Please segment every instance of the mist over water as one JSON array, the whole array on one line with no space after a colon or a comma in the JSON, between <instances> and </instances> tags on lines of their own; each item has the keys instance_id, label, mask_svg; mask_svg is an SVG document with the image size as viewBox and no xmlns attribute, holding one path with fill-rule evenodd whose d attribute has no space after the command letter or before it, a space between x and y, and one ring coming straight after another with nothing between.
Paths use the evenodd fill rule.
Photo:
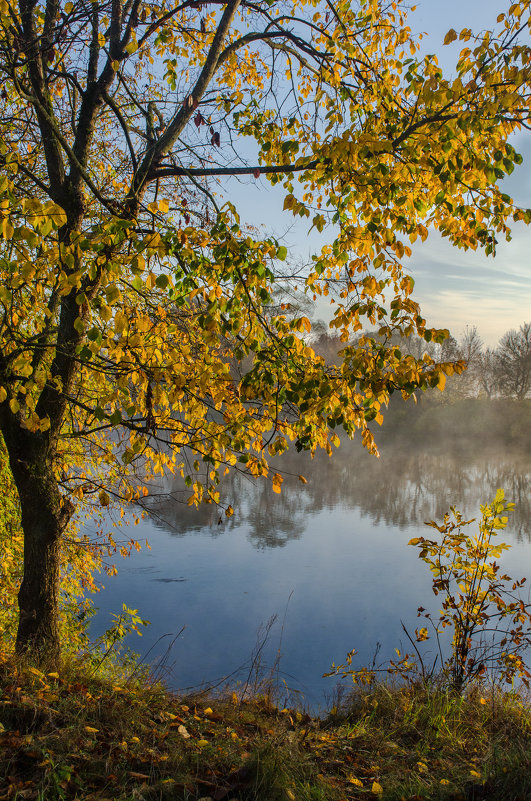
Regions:
<instances>
[{"instance_id":1,"label":"mist over water","mask_svg":"<svg viewBox=\"0 0 531 801\"><path fill-rule=\"evenodd\" d=\"M427 569L408 542L412 537L432 534L423 523L440 519L454 505L467 518L480 516L480 504L490 501L500 486L517 505L499 539L513 546L501 562L514 579L530 573L531 558L531 451L527 421L503 407L485 414L478 402L449 409L395 412L379 441L381 459L369 456L357 442L343 442L331 460L324 454L288 453L274 463L285 474L281 495L274 494L267 480L255 482L234 471L221 485L222 498L234 507L234 516L226 521L211 506L196 510L184 504L185 488L173 478L165 478L149 500L150 516L133 531L138 540L148 539L151 547L118 564L119 576L104 579L106 587L95 599L100 610L91 629L97 635L109 625L109 613L120 611L123 601L152 622L141 640L132 638L128 645L143 654L153 647L148 661L173 666L167 682L176 689L218 682L224 675L245 684L250 674L253 649L264 639L264 627L273 615L279 616L261 653L261 667L266 674L281 653L276 678L303 694L306 704L317 710L325 692L331 692L335 680L321 678L332 662L342 663L347 652L356 647L358 667L371 662L377 646L379 662L394 656L394 648L404 646L401 620L412 632L417 624L417 606L437 610ZM168 659L164 654L171 635L184 628Z\"/></svg>"}]
</instances>

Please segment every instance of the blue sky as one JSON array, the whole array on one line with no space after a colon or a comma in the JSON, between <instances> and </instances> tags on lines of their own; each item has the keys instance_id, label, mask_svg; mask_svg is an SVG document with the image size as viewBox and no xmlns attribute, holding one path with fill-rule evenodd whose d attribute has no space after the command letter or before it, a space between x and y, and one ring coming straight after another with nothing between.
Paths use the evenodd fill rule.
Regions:
<instances>
[{"instance_id":1,"label":"blue sky","mask_svg":"<svg viewBox=\"0 0 531 801\"><path fill-rule=\"evenodd\" d=\"M457 338L467 325L476 325L485 345L495 345L505 332L531 320L531 227L520 224L514 228L512 242L499 242L496 258L486 257L481 253L465 252L453 247L432 231L426 243L417 243L406 266L415 280L415 298L420 304L429 325L448 328ZM451 72L462 43L442 47L444 36L450 28L470 27L476 32L494 25L498 14L509 8L509 0L418 0L415 12L410 15L409 23L414 33L426 32L422 50L436 53L445 71ZM306 260L324 244L325 231L321 237L314 232L308 237L306 225L294 220L290 213L281 213L285 190L271 187L263 178L246 184L230 181L224 195L236 202L246 221L255 225L261 224L285 243L293 256ZM503 183L504 189L522 206L531 208L531 134L517 136L513 143L525 160ZM330 319L331 314L323 309L317 309L316 316Z\"/></svg>"},{"instance_id":2,"label":"blue sky","mask_svg":"<svg viewBox=\"0 0 531 801\"><path fill-rule=\"evenodd\" d=\"M410 263L411 273L416 281L417 297L429 322L434 325L448 327L456 336L468 325L476 325L486 344L494 345L505 331L531 320L531 228L521 224L514 228L512 242L500 242L495 259L487 258L480 253L464 252L453 247L432 233L424 245L416 248ZM410 22L413 31L426 31L429 35L424 44L428 52L437 52L442 66L451 68L453 56L459 47L440 47L444 34L451 28L460 29L470 27L475 30L491 27L499 13L508 9L510 3L503 0L420 0ZM503 184L516 201L526 207L531 207L531 133L519 137L512 142L524 158L524 162Z\"/></svg>"}]
</instances>

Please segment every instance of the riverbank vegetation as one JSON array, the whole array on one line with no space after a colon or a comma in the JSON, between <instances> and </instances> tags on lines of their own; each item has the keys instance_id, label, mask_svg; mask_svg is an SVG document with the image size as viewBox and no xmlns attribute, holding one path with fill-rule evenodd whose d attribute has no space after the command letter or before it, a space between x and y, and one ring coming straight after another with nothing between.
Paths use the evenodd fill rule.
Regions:
<instances>
[{"instance_id":1,"label":"riverbank vegetation","mask_svg":"<svg viewBox=\"0 0 531 801\"><path fill-rule=\"evenodd\" d=\"M93 676L79 663L71 662L59 672L44 674L2 656L0 663L1 720L0 733L0 799L50 801L194 801L201 798L217 801L333 801L367 799L437 799L441 801L480 799L524 801L531 796L531 708L526 695L473 686L462 696L422 684L399 687L379 684L344 695L327 715L319 718L275 705L270 688L242 701L237 690L225 697L177 697L145 679L131 678L125 669Z\"/></svg>"}]
</instances>

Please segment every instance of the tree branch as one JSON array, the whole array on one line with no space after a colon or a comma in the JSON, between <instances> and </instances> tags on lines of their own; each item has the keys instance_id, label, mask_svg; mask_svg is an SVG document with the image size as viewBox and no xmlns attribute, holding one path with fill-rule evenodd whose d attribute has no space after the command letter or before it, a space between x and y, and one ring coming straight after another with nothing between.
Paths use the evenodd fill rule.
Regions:
<instances>
[{"instance_id":1,"label":"tree branch","mask_svg":"<svg viewBox=\"0 0 531 801\"><path fill-rule=\"evenodd\" d=\"M157 165L163 156L169 152L177 140L192 115L194 108L205 92L216 70L225 38L229 30L241 0L229 0L221 19L198 79L192 91L168 125L162 136L147 151L133 180L127 199L132 211L136 209L142 193L153 165Z\"/></svg>"},{"instance_id":2,"label":"tree branch","mask_svg":"<svg viewBox=\"0 0 531 801\"><path fill-rule=\"evenodd\" d=\"M33 92L38 102L35 107L42 138L42 142L53 199L57 202L60 198L65 176L65 169L59 146L51 122L53 111L48 90L44 80L44 71L42 54L39 50L39 38L35 27L34 12L36 4L35 0L21 0L20 7L24 45L24 49L27 59L28 75ZM13 68L13 78L15 86L21 97L28 99L26 94L17 80Z\"/></svg>"},{"instance_id":3,"label":"tree branch","mask_svg":"<svg viewBox=\"0 0 531 801\"><path fill-rule=\"evenodd\" d=\"M128 147L134 171L137 169L137 160L134 148L132 144L127 125L123 116L117 105L106 91L103 94L103 98L116 116L124 134Z\"/></svg>"},{"instance_id":4,"label":"tree branch","mask_svg":"<svg viewBox=\"0 0 531 801\"><path fill-rule=\"evenodd\" d=\"M177 176L185 176L196 177L224 175L228 176L245 175L254 175L258 172L261 175L274 174L285 174L289 173L315 169L320 162L319 160L314 160L302 165L286 165L243 167L199 168L169 167L162 166L154 171L150 177L153 180L164 177Z\"/></svg>"}]
</instances>

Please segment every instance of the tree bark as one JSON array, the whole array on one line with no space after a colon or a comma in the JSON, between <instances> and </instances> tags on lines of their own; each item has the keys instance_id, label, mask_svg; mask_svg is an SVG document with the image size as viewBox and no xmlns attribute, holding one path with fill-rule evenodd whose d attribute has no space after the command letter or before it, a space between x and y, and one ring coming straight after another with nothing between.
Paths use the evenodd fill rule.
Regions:
<instances>
[{"instance_id":1,"label":"tree bark","mask_svg":"<svg viewBox=\"0 0 531 801\"><path fill-rule=\"evenodd\" d=\"M16 652L25 659L48 669L58 666L60 656L59 613L60 544L62 535L74 509L73 504L61 496L53 470L48 438L44 436L19 429L16 436L7 434L5 438L12 472L19 494L21 509L21 522L24 533L24 563L23 580L18 594L19 620L16 644Z\"/></svg>"}]
</instances>

